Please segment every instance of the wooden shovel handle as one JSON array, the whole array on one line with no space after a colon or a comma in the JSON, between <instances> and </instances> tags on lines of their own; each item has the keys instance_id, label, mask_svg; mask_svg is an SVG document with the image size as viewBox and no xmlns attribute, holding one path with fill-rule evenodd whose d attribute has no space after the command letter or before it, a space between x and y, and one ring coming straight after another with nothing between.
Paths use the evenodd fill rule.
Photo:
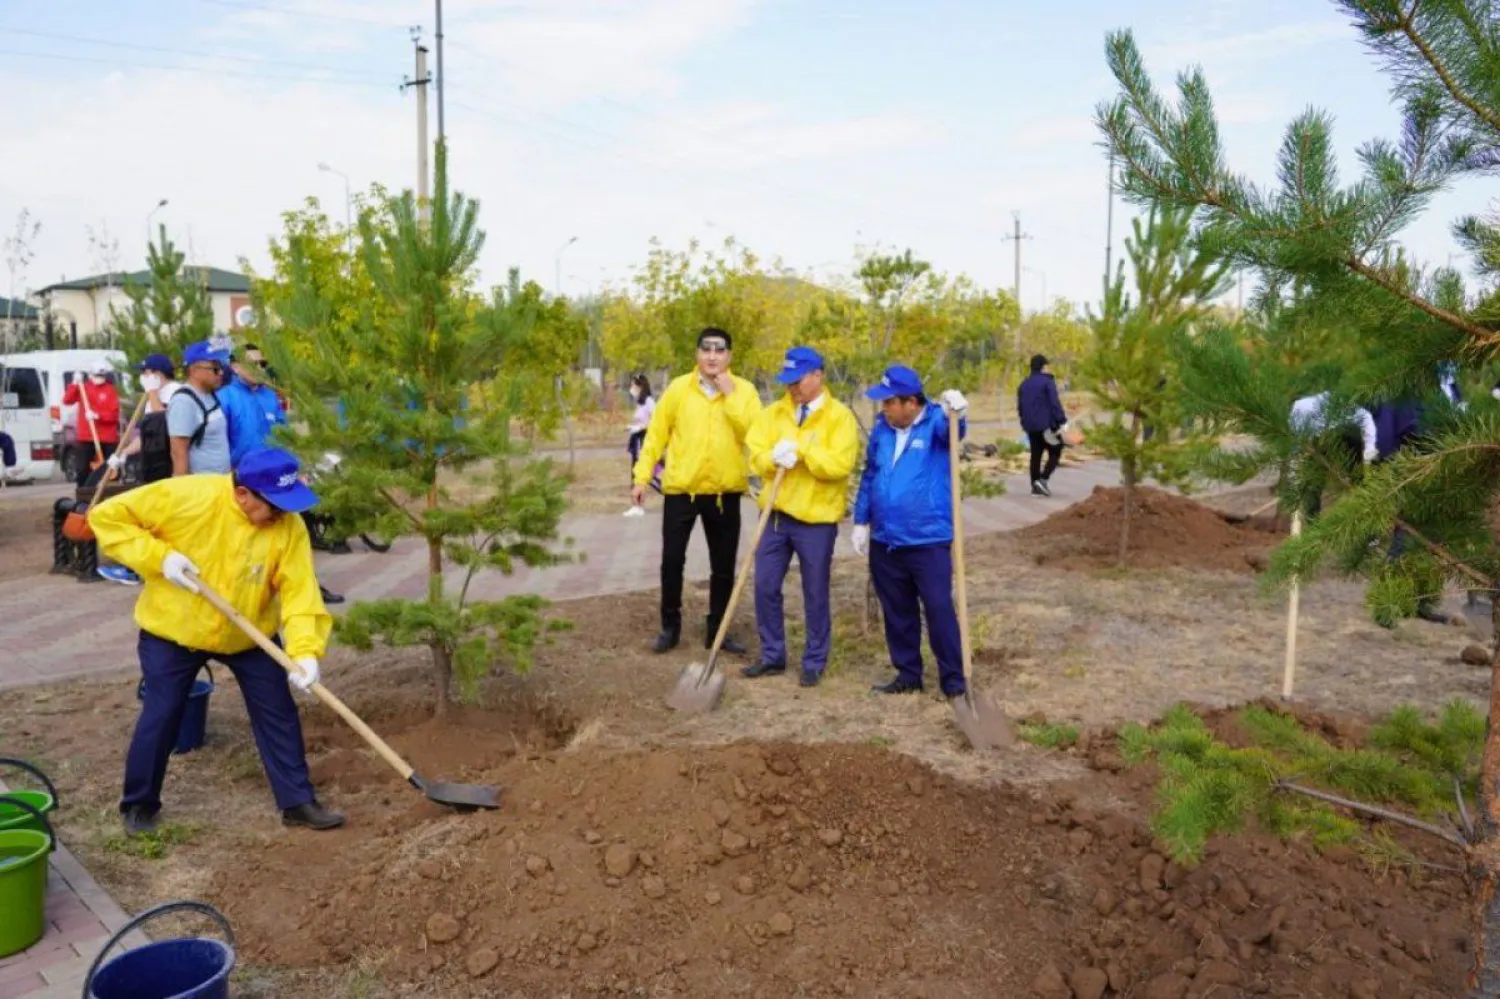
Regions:
<instances>
[{"instance_id":1,"label":"wooden shovel handle","mask_svg":"<svg viewBox=\"0 0 1500 999\"><path fill-rule=\"evenodd\" d=\"M714 640L704 675L712 674L718 656L729 631L730 623L753 565L759 545L773 511L776 498L787 470L779 466L768 492L765 506L759 517L750 547L742 563Z\"/></svg>"},{"instance_id":2,"label":"wooden shovel handle","mask_svg":"<svg viewBox=\"0 0 1500 999\"><path fill-rule=\"evenodd\" d=\"M86 394L86 386L87 378L82 382L75 381L79 388L79 394L80 406L90 429L96 456L96 463L102 463L104 459L101 444L98 439L98 434L93 413Z\"/></svg>"},{"instance_id":3,"label":"wooden shovel handle","mask_svg":"<svg viewBox=\"0 0 1500 999\"><path fill-rule=\"evenodd\" d=\"M970 678L972 666L972 652L967 600L960 461L959 422L952 410L946 407L944 411L948 419L948 430L953 527L954 531L953 550L956 586L956 601L961 643L962 666L966 689Z\"/></svg>"},{"instance_id":4,"label":"wooden shovel handle","mask_svg":"<svg viewBox=\"0 0 1500 999\"><path fill-rule=\"evenodd\" d=\"M190 578L199 588L199 592L212 606L233 623L290 674L300 676L301 670L285 651L273 642L223 598L206 585L199 574L190 574ZM410 781L414 769L336 696L320 683L314 683L309 690L334 711L347 723L390 765L406 780Z\"/></svg>"},{"instance_id":5,"label":"wooden shovel handle","mask_svg":"<svg viewBox=\"0 0 1500 999\"><path fill-rule=\"evenodd\" d=\"M129 442L142 415L147 399L143 393L136 405L131 418L121 438L117 450L122 450ZM114 469L107 469L101 477L90 504L90 508L98 504L109 482L112 481L115 473Z\"/></svg>"}]
</instances>

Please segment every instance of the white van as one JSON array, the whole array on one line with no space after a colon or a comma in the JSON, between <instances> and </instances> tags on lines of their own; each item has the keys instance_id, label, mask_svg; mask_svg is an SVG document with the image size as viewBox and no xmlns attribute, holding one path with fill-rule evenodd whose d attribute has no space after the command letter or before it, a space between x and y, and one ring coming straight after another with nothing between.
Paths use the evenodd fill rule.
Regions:
<instances>
[{"instance_id":1,"label":"white van","mask_svg":"<svg viewBox=\"0 0 1500 999\"><path fill-rule=\"evenodd\" d=\"M73 463L88 451L76 444L78 414L76 405L63 406L60 401L78 371L87 372L92 365L102 360L112 365L117 371L110 378L120 390L129 390L129 380L123 373L126 366L126 355L119 350L96 349L65 349L61 350L27 352L0 356L0 363L35 368L40 374L47 403L54 457L64 475L71 478L77 473Z\"/></svg>"},{"instance_id":2,"label":"white van","mask_svg":"<svg viewBox=\"0 0 1500 999\"><path fill-rule=\"evenodd\" d=\"M35 367L9 364L0 360L0 429L11 437L16 450L17 464L11 475L12 480L44 481L52 477L56 469L56 452L42 373Z\"/></svg>"}]
</instances>

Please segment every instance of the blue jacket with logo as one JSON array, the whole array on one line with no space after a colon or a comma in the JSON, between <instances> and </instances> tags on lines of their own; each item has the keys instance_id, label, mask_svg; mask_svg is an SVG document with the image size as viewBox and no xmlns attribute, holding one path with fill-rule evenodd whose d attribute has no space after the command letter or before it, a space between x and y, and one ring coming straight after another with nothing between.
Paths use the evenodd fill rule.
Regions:
<instances>
[{"instance_id":1,"label":"blue jacket with logo","mask_svg":"<svg viewBox=\"0 0 1500 999\"><path fill-rule=\"evenodd\" d=\"M854 511L854 524L869 524L873 540L892 548L951 543L954 535L949 455L949 420L942 406L931 403L910 430L906 446L899 458L895 457L898 433L882 416L878 417L869 438L866 460ZM960 441L966 435L966 420L959 420Z\"/></svg>"},{"instance_id":2,"label":"blue jacket with logo","mask_svg":"<svg viewBox=\"0 0 1500 999\"><path fill-rule=\"evenodd\" d=\"M1043 372L1034 372L1018 386L1018 413L1023 430L1029 433L1038 433L1057 429L1068 420L1060 400L1054 376Z\"/></svg>"}]
</instances>

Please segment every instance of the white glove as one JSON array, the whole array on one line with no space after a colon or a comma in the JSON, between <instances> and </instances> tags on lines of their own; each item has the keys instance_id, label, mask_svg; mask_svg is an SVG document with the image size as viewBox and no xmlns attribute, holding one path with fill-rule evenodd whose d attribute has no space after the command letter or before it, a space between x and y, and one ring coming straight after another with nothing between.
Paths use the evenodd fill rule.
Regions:
<instances>
[{"instance_id":1,"label":"white glove","mask_svg":"<svg viewBox=\"0 0 1500 999\"><path fill-rule=\"evenodd\" d=\"M868 525L855 525L852 533L851 542L854 553L858 556L863 557L867 555L870 535L870 529Z\"/></svg>"},{"instance_id":2,"label":"white glove","mask_svg":"<svg viewBox=\"0 0 1500 999\"><path fill-rule=\"evenodd\" d=\"M1373 447L1366 447L1363 451L1363 462L1368 465L1377 459L1379 453L1377 448Z\"/></svg>"},{"instance_id":3,"label":"white glove","mask_svg":"<svg viewBox=\"0 0 1500 999\"><path fill-rule=\"evenodd\" d=\"M184 555L172 550L164 559L161 568L162 576L172 583L192 593L200 593L198 584L188 577L187 572L197 575L199 571L196 565Z\"/></svg>"},{"instance_id":4,"label":"white glove","mask_svg":"<svg viewBox=\"0 0 1500 999\"><path fill-rule=\"evenodd\" d=\"M1045 442L1050 445L1056 445L1061 442L1060 431L1049 430L1043 432L1043 437Z\"/></svg>"},{"instance_id":5,"label":"white glove","mask_svg":"<svg viewBox=\"0 0 1500 999\"><path fill-rule=\"evenodd\" d=\"M943 391L939 399L952 413L963 414L967 410L968 402L962 393L955 389Z\"/></svg>"},{"instance_id":6,"label":"white glove","mask_svg":"<svg viewBox=\"0 0 1500 999\"><path fill-rule=\"evenodd\" d=\"M109 469L117 473L124 467L126 460L126 456L117 452L113 454L107 459L106 464Z\"/></svg>"},{"instance_id":7,"label":"white glove","mask_svg":"<svg viewBox=\"0 0 1500 999\"><path fill-rule=\"evenodd\" d=\"M773 449L772 456L773 463L783 469L791 470L798 464L798 445L793 439L781 440Z\"/></svg>"},{"instance_id":8,"label":"white glove","mask_svg":"<svg viewBox=\"0 0 1500 999\"><path fill-rule=\"evenodd\" d=\"M289 682L299 690L305 693L310 690L311 686L319 681L320 677L319 661L313 657L302 657L293 661L299 669L301 674L288 674Z\"/></svg>"}]
</instances>

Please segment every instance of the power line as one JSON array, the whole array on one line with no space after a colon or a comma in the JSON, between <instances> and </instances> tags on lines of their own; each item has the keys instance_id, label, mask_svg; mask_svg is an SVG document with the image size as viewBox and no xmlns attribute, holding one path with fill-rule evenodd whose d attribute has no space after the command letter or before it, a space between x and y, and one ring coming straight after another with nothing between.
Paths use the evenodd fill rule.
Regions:
<instances>
[{"instance_id":1,"label":"power line","mask_svg":"<svg viewBox=\"0 0 1500 999\"><path fill-rule=\"evenodd\" d=\"M229 53L122 42L92 37L57 33L0 25L0 33L4 33L109 47L187 56L235 61L259 65L284 66L352 76L375 77L380 75L368 71L344 69L318 64L231 54Z\"/></svg>"},{"instance_id":2,"label":"power line","mask_svg":"<svg viewBox=\"0 0 1500 999\"><path fill-rule=\"evenodd\" d=\"M336 79L324 77L300 76L280 74L270 78L265 73L244 72L227 69L214 69L203 67L127 61L117 59L0 49L0 56L104 65L120 68L150 69L252 79L266 81L271 79L343 86L385 89L386 85L371 81Z\"/></svg>"},{"instance_id":3,"label":"power line","mask_svg":"<svg viewBox=\"0 0 1500 999\"><path fill-rule=\"evenodd\" d=\"M383 21L349 15L291 8L262 3L242 2L238 0L197 0L199 2L233 10L248 11L261 11L296 17L301 17L358 24L395 30L407 30L411 25Z\"/></svg>"}]
</instances>

